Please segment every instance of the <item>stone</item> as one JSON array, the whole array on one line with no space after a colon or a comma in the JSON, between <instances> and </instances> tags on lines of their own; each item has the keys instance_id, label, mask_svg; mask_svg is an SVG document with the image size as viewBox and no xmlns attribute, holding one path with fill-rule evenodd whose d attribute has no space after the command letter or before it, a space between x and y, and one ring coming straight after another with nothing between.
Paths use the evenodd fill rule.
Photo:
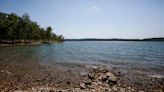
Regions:
<instances>
[{"instance_id":1,"label":"stone","mask_svg":"<svg viewBox=\"0 0 164 92\"><path fill-rule=\"evenodd\" d=\"M81 89L85 89L86 88L84 83L80 83L80 87Z\"/></svg>"},{"instance_id":2,"label":"stone","mask_svg":"<svg viewBox=\"0 0 164 92\"><path fill-rule=\"evenodd\" d=\"M118 91L122 92L126 92L127 91L123 88L119 88L121 89Z\"/></svg>"},{"instance_id":3,"label":"stone","mask_svg":"<svg viewBox=\"0 0 164 92\"><path fill-rule=\"evenodd\" d=\"M59 90L59 92L62 92L62 90Z\"/></svg>"},{"instance_id":4,"label":"stone","mask_svg":"<svg viewBox=\"0 0 164 92\"><path fill-rule=\"evenodd\" d=\"M51 88L49 92L56 92L53 90Z\"/></svg>"},{"instance_id":5,"label":"stone","mask_svg":"<svg viewBox=\"0 0 164 92\"><path fill-rule=\"evenodd\" d=\"M87 81L86 83L85 81L85 85L91 85L93 83L91 81Z\"/></svg>"},{"instance_id":6,"label":"stone","mask_svg":"<svg viewBox=\"0 0 164 92\"><path fill-rule=\"evenodd\" d=\"M106 74L109 80L112 81L117 81L117 77L112 73L111 72L107 72Z\"/></svg>"},{"instance_id":7,"label":"stone","mask_svg":"<svg viewBox=\"0 0 164 92\"><path fill-rule=\"evenodd\" d=\"M101 74L98 78L98 80L103 81L101 82L106 82L108 79L106 75L105 74Z\"/></svg>"},{"instance_id":8,"label":"stone","mask_svg":"<svg viewBox=\"0 0 164 92\"><path fill-rule=\"evenodd\" d=\"M71 82L69 81L67 81L66 84L71 84Z\"/></svg>"},{"instance_id":9,"label":"stone","mask_svg":"<svg viewBox=\"0 0 164 92\"><path fill-rule=\"evenodd\" d=\"M88 78L92 80L95 79L94 73L89 73L88 76Z\"/></svg>"}]
</instances>

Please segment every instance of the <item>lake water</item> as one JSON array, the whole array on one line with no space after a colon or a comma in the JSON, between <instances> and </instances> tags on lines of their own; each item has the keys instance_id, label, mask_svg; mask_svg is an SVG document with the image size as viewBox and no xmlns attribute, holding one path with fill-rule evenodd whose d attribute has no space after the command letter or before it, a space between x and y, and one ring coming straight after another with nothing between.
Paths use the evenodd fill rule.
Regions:
<instances>
[{"instance_id":1,"label":"lake water","mask_svg":"<svg viewBox=\"0 0 164 92\"><path fill-rule=\"evenodd\" d=\"M112 67L117 67L121 70L125 70L123 71L129 70L140 71L145 72L153 76L158 76L163 77L164 75L164 42L147 42L117 41L67 41L63 43L47 44L46 44L35 46L16 46L0 47L0 64L8 65L18 62L20 65L20 62L26 63L27 62L35 62L51 67L58 67L56 66L67 67L63 64L75 64L73 63L80 64L99 64ZM71 67L74 68L74 66Z\"/></svg>"}]
</instances>

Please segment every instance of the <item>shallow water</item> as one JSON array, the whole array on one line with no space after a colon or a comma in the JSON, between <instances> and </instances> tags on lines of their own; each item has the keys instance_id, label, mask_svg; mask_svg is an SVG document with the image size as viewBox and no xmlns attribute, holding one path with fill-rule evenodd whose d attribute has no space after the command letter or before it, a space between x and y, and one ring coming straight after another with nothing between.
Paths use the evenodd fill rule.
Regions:
<instances>
[{"instance_id":1,"label":"shallow water","mask_svg":"<svg viewBox=\"0 0 164 92\"><path fill-rule=\"evenodd\" d=\"M50 67L62 67L67 68L67 67L76 69L77 66L78 68L78 64L101 64L107 66L113 67L117 67L125 72L127 71L131 71L143 73L147 73L151 76L158 76L163 77L164 75L164 42L135 42L129 41L131 42L125 41L67 41L63 43L47 44L46 44L35 46L16 46L0 47L0 64L3 65L1 64L8 66L13 63L13 62L18 64L30 62L33 63L38 63L44 66L44 65Z\"/></svg>"}]
</instances>

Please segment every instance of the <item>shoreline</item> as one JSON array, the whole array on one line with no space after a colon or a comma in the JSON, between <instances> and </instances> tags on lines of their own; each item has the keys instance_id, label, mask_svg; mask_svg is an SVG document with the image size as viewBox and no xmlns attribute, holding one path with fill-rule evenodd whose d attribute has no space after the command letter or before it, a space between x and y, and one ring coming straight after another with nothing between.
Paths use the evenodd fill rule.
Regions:
<instances>
[{"instance_id":1,"label":"shoreline","mask_svg":"<svg viewBox=\"0 0 164 92\"><path fill-rule=\"evenodd\" d=\"M24 43L13 43L15 44L10 43L6 44L0 43L0 47L11 46L30 46L37 45L48 44L57 43L61 43L59 42L56 41L52 42L38 42Z\"/></svg>"},{"instance_id":2,"label":"shoreline","mask_svg":"<svg viewBox=\"0 0 164 92\"><path fill-rule=\"evenodd\" d=\"M50 70L36 63L33 64L29 63L29 64L22 66L23 65L17 66L13 65L10 67L0 67L0 79L1 83L0 84L0 91L9 92L7 91L22 92L43 92L41 91L48 92L99 92L103 92L101 91L108 92L148 92L146 91L153 92L162 92L164 89L164 85L163 78L154 78L143 76L142 76L141 80L135 79L130 80L125 78L125 75L117 69L113 68L110 69L104 66L100 65L89 65L89 67L86 65L80 65L79 68L80 70L84 69L83 73L79 71L75 70L67 69L66 70L56 69ZM137 75L130 75L133 76L139 76Z\"/></svg>"},{"instance_id":3,"label":"shoreline","mask_svg":"<svg viewBox=\"0 0 164 92\"><path fill-rule=\"evenodd\" d=\"M24 43L12 44L0 44L0 48L2 45L2 47L9 46L26 46L35 45L39 45L44 44L39 42L37 43Z\"/></svg>"}]
</instances>

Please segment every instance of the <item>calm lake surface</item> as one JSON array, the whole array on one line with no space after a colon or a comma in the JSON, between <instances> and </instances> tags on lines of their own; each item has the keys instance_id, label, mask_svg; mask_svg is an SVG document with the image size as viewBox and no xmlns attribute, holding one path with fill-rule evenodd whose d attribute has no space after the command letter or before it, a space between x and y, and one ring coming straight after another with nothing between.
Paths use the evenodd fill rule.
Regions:
<instances>
[{"instance_id":1,"label":"calm lake surface","mask_svg":"<svg viewBox=\"0 0 164 92\"><path fill-rule=\"evenodd\" d=\"M129 41L131 42L125 41L67 41L63 43L47 44L46 44L35 46L16 46L0 47L0 64L9 65L17 62L19 64L29 62L33 63L33 62L41 64L50 67L68 67L64 64L99 64L111 67L117 67L121 70L126 71L133 71L138 72L136 71L144 72L148 74L163 77L164 75L164 42L135 42ZM76 67L77 66L72 66L72 68Z\"/></svg>"}]
</instances>

